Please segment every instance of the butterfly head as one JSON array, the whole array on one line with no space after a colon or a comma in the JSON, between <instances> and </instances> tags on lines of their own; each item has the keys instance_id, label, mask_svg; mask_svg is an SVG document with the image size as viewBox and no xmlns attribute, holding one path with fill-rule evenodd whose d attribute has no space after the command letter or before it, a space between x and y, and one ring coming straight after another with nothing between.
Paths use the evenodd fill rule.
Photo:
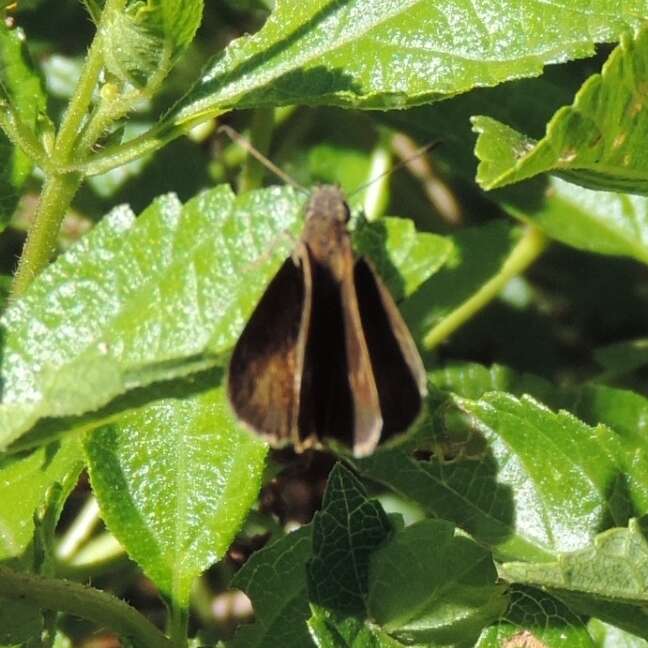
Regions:
<instances>
[{"instance_id":1,"label":"butterfly head","mask_svg":"<svg viewBox=\"0 0 648 648\"><path fill-rule=\"evenodd\" d=\"M314 215L324 216L329 220L345 225L350 220L350 212L343 193L341 189L335 185L322 185L314 189L307 206L306 215L307 219Z\"/></svg>"}]
</instances>

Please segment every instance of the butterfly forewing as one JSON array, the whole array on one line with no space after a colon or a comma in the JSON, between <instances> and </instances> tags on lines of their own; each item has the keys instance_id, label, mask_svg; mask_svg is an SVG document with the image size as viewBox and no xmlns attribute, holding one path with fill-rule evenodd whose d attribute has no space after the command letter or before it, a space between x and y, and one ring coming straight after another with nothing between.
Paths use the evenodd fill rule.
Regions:
<instances>
[{"instance_id":1,"label":"butterfly forewing","mask_svg":"<svg viewBox=\"0 0 648 648\"><path fill-rule=\"evenodd\" d=\"M380 439L383 420L376 381L366 338L364 333L356 286L353 275L353 258L349 257L350 267L343 280L341 287L345 326L345 345L348 367L348 381L352 392L354 431L352 443L354 455L358 457L370 454L374 451Z\"/></svg>"},{"instance_id":2,"label":"butterfly forewing","mask_svg":"<svg viewBox=\"0 0 648 648\"><path fill-rule=\"evenodd\" d=\"M299 379L303 352L300 348L300 330L305 298L304 280L301 267L290 257L284 263L269 285L247 324L234 349L230 364L228 386L230 400L237 416L270 441L290 440L294 433L299 405Z\"/></svg>"},{"instance_id":3,"label":"butterfly forewing","mask_svg":"<svg viewBox=\"0 0 648 648\"><path fill-rule=\"evenodd\" d=\"M424 369L414 342L391 296L378 277L368 261L361 258L356 261L354 269L354 279L364 335L368 348L379 398L383 424L381 436L383 439L399 432L405 431L418 415L426 388Z\"/></svg>"}]
</instances>

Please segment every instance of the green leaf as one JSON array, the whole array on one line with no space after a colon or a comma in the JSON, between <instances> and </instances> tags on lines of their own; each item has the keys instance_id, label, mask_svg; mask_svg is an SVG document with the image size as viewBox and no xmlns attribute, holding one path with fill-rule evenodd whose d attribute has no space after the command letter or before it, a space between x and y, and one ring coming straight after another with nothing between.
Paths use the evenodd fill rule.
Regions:
<instances>
[{"instance_id":1,"label":"green leaf","mask_svg":"<svg viewBox=\"0 0 648 648\"><path fill-rule=\"evenodd\" d=\"M0 457L0 484L2 484L2 497L0 497L0 561L20 556L32 541L34 532L34 516L36 511L47 499L48 493L56 483L61 484L61 492L57 508L57 518L65 499L76 482L83 465L81 445L77 437L71 436L63 441L44 446L25 456Z\"/></svg>"},{"instance_id":2,"label":"green leaf","mask_svg":"<svg viewBox=\"0 0 648 648\"><path fill-rule=\"evenodd\" d=\"M164 593L182 606L186 605L194 578L223 556L247 515L258 494L267 446L238 426L229 410L221 384L222 372L217 370L202 374L196 381L178 381L176 397L170 396L124 413L118 421L95 430L87 439L85 445L92 485L107 525L131 556Z\"/></svg>"},{"instance_id":3,"label":"green leaf","mask_svg":"<svg viewBox=\"0 0 648 648\"><path fill-rule=\"evenodd\" d=\"M590 546L577 551L559 554L557 562L529 563L520 563L516 562L504 563L500 566L500 575L509 581L587 594L615 602L645 605L648 600L648 543L637 523L634 519L627 528L616 528L607 530L596 537Z\"/></svg>"},{"instance_id":4,"label":"green leaf","mask_svg":"<svg viewBox=\"0 0 648 648\"><path fill-rule=\"evenodd\" d=\"M223 186L203 193L182 206L173 195L159 198L136 219L127 208L117 208L82 240L37 277L23 298L14 302L0 321L5 333L5 348L0 374L3 384L3 399L0 408L0 448L6 446L45 417L77 416L98 408L128 390L190 373L222 362L221 355L232 346L275 270L291 249L285 233L297 234L302 224L303 196L288 188L269 188L234 197L229 187ZM411 245L412 256L402 257L395 248L382 257L403 265L402 285L411 291L426 274L421 258L427 255L433 272L444 252L438 238L421 234L421 243L407 238L408 222L389 220L386 226L393 233L386 245Z\"/></svg>"},{"instance_id":5,"label":"green leaf","mask_svg":"<svg viewBox=\"0 0 648 648\"><path fill-rule=\"evenodd\" d=\"M346 468L338 463L330 474L321 509L315 516L313 524L313 556L307 567L310 599L316 605L344 615L365 615L365 603L368 590L369 562L371 554L389 535L391 527L385 512L377 501L368 499L364 485Z\"/></svg>"},{"instance_id":6,"label":"green leaf","mask_svg":"<svg viewBox=\"0 0 648 648\"><path fill-rule=\"evenodd\" d=\"M106 17L101 35L104 63L108 71L122 81L144 88L153 78L160 77L164 78L185 48L191 43L202 18L203 0L134 0L128 3L127 9L114 11Z\"/></svg>"},{"instance_id":7,"label":"green leaf","mask_svg":"<svg viewBox=\"0 0 648 648\"><path fill-rule=\"evenodd\" d=\"M497 193L497 198L503 208L515 217L535 225L552 238L579 249L602 254L627 256L648 264L648 198L626 194L595 191L578 186L555 177L548 179L539 178Z\"/></svg>"},{"instance_id":8,"label":"green leaf","mask_svg":"<svg viewBox=\"0 0 648 648\"><path fill-rule=\"evenodd\" d=\"M628 517L632 515L640 516L648 512L648 399L631 391L612 388L600 385L584 385L570 388L558 387L541 378L528 374L521 374L504 367L495 365L489 368L473 364L463 364L430 373L431 382L438 388L469 398L476 399L493 390L508 392L518 396L529 394L554 409L566 409L590 425L604 424L615 432L614 438L606 434L598 436L599 441L620 468L614 486L609 489L608 497L620 511L626 508ZM617 523L626 523L622 516L617 518Z\"/></svg>"},{"instance_id":9,"label":"green leaf","mask_svg":"<svg viewBox=\"0 0 648 648\"><path fill-rule=\"evenodd\" d=\"M81 445L77 437L70 437L61 443L53 443L28 455L11 457L0 457L0 480L2 496L0 500L0 563L10 564L17 569L26 569L48 574L51 569L52 534L68 495L76 484L83 465ZM0 598L0 646L22 645L30 639L40 635L43 621L41 611L38 606L21 601Z\"/></svg>"},{"instance_id":10,"label":"green leaf","mask_svg":"<svg viewBox=\"0 0 648 648\"><path fill-rule=\"evenodd\" d=\"M582 620L560 601L545 592L516 586L511 591L511 604L504 618L498 623L484 630L474 648L500 648L504 646L527 648L566 648L594 648L598 645L593 642Z\"/></svg>"},{"instance_id":11,"label":"green leaf","mask_svg":"<svg viewBox=\"0 0 648 648\"><path fill-rule=\"evenodd\" d=\"M307 526L291 533L252 555L233 579L230 586L244 591L252 600L256 619L253 624L240 627L229 646L233 648L273 648L277 646L308 646L312 644L306 623L310 615L306 577L306 562L310 559L312 550L311 527Z\"/></svg>"},{"instance_id":12,"label":"green leaf","mask_svg":"<svg viewBox=\"0 0 648 648\"><path fill-rule=\"evenodd\" d=\"M378 549L371 557L370 582L368 605L370 615L387 633L406 644L416 643L445 645L478 637L483 627L496 620L505 612L508 603L501 586L496 585L497 573L489 552L464 535L456 533L453 525L442 520L426 519L396 533L386 545Z\"/></svg>"},{"instance_id":13,"label":"green leaf","mask_svg":"<svg viewBox=\"0 0 648 648\"><path fill-rule=\"evenodd\" d=\"M648 11L644 0L639 0L639 6L611 6L608 0L577 0L561 6L530 2L513 12L507 4L495 5L481 0L471 3L453 0L442 5L414 0L395 3L384 0L307 0L298 4L277 0L274 11L258 34L238 39L210 64L194 88L174 109L172 117L177 124L204 113L216 113L235 108L288 104L330 104L367 108L400 108L454 95L477 86L492 86L509 79L540 74L545 64L592 55L594 43L614 40L627 25L637 26Z\"/></svg>"},{"instance_id":14,"label":"green leaf","mask_svg":"<svg viewBox=\"0 0 648 648\"><path fill-rule=\"evenodd\" d=\"M563 590L550 590L566 605L576 613L585 617L595 617L601 620L612 624L625 631L648 640L648 621L643 611L645 606L640 606L615 602L611 600Z\"/></svg>"},{"instance_id":15,"label":"green leaf","mask_svg":"<svg viewBox=\"0 0 648 648\"><path fill-rule=\"evenodd\" d=\"M603 190L648 193L648 167L643 154L643 143L648 132L648 119L643 108L648 80L648 29L643 29L634 38L626 34L603 68L601 74L590 77L577 94L572 105L561 108L548 124L545 137L537 143L511 128L487 117L474 117L475 130L480 134L475 151L481 161L476 178L483 188L491 189L520 181L544 172L559 172L569 179L585 186Z\"/></svg>"},{"instance_id":16,"label":"green leaf","mask_svg":"<svg viewBox=\"0 0 648 648\"><path fill-rule=\"evenodd\" d=\"M545 560L561 552L587 546L607 519L623 521L627 514L627 501L612 498L620 468L613 458L621 452L615 433L603 426L591 428L566 412L554 413L528 396L517 399L508 394L492 392L475 401L456 399L441 407L435 422L436 436L428 440L437 455L428 461L418 461L401 451L382 451L359 463L362 473L387 485L399 493L414 500L431 514L454 522L481 542L493 547L497 555L532 560ZM447 462L445 453L454 459Z\"/></svg>"},{"instance_id":17,"label":"green leaf","mask_svg":"<svg viewBox=\"0 0 648 648\"><path fill-rule=\"evenodd\" d=\"M34 71L25 46L23 31L8 29L4 21L0 21L0 105L0 111L8 110L4 102L10 105L25 127L35 130L39 116L46 112L46 96L43 90L40 79ZM31 173L33 166L27 155L10 143L4 134L0 132L0 230L4 229L17 204L21 188Z\"/></svg>"},{"instance_id":18,"label":"green leaf","mask_svg":"<svg viewBox=\"0 0 648 648\"><path fill-rule=\"evenodd\" d=\"M506 563L501 566L500 573L504 578L547 583L546 587L575 612L582 615L593 616L648 640L648 623L642 611L645 607L647 570L645 529L640 528L636 520L631 520L628 528L614 528L599 534L588 548L560 555L556 563Z\"/></svg>"}]
</instances>

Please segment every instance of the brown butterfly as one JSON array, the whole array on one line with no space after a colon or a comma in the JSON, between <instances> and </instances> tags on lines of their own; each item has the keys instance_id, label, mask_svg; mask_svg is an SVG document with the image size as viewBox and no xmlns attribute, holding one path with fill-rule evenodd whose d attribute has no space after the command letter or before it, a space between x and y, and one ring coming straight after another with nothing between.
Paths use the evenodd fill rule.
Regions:
<instances>
[{"instance_id":1,"label":"brown butterfly","mask_svg":"<svg viewBox=\"0 0 648 648\"><path fill-rule=\"evenodd\" d=\"M424 368L412 338L392 298L367 260L354 257L347 228L350 212L341 190L335 186L325 185L315 189L308 204L304 230L292 257L286 260L270 283L236 344L231 360L228 379L229 398L238 417L274 446L291 440L297 451L316 446L325 438L333 438L351 446L356 457L366 456L374 451L380 439L404 431L418 415L426 389Z\"/></svg>"}]
</instances>

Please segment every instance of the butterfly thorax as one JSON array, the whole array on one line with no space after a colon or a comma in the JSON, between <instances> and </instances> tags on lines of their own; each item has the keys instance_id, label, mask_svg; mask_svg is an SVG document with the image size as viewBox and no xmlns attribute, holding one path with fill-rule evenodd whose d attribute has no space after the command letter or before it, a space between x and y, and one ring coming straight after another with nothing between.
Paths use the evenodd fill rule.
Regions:
<instances>
[{"instance_id":1,"label":"butterfly thorax","mask_svg":"<svg viewBox=\"0 0 648 648\"><path fill-rule=\"evenodd\" d=\"M337 281L341 280L345 270L344 266L351 253L350 243L346 225L349 218L349 211L342 192L338 187L331 185L324 185L315 189L307 206L305 224L302 240L308 249L314 261L327 268Z\"/></svg>"}]
</instances>

